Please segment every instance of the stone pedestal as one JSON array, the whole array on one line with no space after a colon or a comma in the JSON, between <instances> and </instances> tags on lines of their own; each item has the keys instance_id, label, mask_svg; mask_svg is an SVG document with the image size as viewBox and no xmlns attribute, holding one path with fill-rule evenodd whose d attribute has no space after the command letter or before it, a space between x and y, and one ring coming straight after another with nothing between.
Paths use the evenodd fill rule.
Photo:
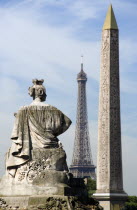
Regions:
<instances>
[{"instance_id":1,"label":"stone pedestal","mask_svg":"<svg viewBox=\"0 0 137 210\"><path fill-rule=\"evenodd\" d=\"M85 209L89 206L96 205L98 206L98 202L96 202L92 199L88 201L87 192L84 183L83 179L79 178L73 178L73 175L68 173L68 170L66 160L66 155L65 151L61 148L55 148L51 149L33 149L31 152L31 160L17 168L16 173L14 178L7 171L5 176L1 179L0 186L0 207L4 207L1 209L26 209L26 210L30 209L34 210L39 208L47 210L48 209L61 209L65 210L77 209L77 207L81 207ZM86 200L82 202L81 198Z\"/></svg>"},{"instance_id":2,"label":"stone pedestal","mask_svg":"<svg viewBox=\"0 0 137 210\"><path fill-rule=\"evenodd\" d=\"M20 196L35 195L64 195L68 193L69 195L70 188L68 184L69 180L68 169L66 161L66 155L65 151L61 148L56 148L54 149L33 149L31 152L31 160L17 168L16 172L15 177L12 177L7 171L6 175L2 178L0 186L0 194L4 196L17 196L22 195Z\"/></svg>"},{"instance_id":3,"label":"stone pedestal","mask_svg":"<svg viewBox=\"0 0 137 210\"><path fill-rule=\"evenodd\" d=\"M40 195L42 196L32 196L12 197L5 197L4 199L0 197L0 209L5 210L39 210L37 209L46 210L88 210L92 209L97 210L102 210L102 208L99 204L98 202L91 198L90 199L81 197L67 196L44 196Z\"/></svg>"},{"instance_id":4,"label":"stone pedestal","mask_svg":"<svg viewBox=\"0 0 137 210\"><path fill-rule=\"evenodd\" d=\"M121 193L97 193L97 191L95 195L94 193L94 197L98 200L100 204L104 209L105 210L119 210L123 208L125 203L127 199L127 194L123 193L125 192Z\"/></svg>"},{"instance_id":5,"label":"stone pedestal","mask_svg":"<svg viewBox=\"0 0 137 210\"><path fill-rule=\"evenodd\" d=\"M61 148L55 148L51 149L33 149L31 152L31 160L17 168L16 173L14 178L7 171L5 176L1 178L0 187L0 196L34 196L45 195L45 196L49 195L72 196L78 196L87 195L87 191L86 191L83 179L75 179L72 175L68 173L68 169L66 161L66 155L65 151Z\"/></svg>"}]
</instances>

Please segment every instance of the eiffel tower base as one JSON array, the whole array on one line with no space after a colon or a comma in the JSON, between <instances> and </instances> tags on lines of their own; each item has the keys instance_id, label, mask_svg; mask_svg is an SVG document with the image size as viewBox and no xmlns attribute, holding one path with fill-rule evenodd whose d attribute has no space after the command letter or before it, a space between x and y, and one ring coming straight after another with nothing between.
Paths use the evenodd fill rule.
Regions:
<instances>
[{"instance_id":1,"label":"eiffel tower base","mask_svg":"<svg viewBox=\"0 0 137 210\"><path fill-rule=\"evenodd\" d=\"M69 169L70 169L70 171L73 175L73 177L78 178L89 178L89 177L93 179L94 180L96 180L95 167L94 165L86 166L79 166L71 165Z\"/></svg>"}]
</instances>

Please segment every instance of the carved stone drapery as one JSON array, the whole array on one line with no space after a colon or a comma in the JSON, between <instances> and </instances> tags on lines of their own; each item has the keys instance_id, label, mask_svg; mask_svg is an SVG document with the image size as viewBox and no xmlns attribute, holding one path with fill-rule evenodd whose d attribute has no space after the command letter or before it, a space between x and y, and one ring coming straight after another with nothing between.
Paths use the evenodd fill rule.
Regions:
<instances>
[{"instance_id":1,"label":"carved stone drapery","mask_svg":"<svg viewBox=\"0 0 137 210\"><path fill-rule=\"evenodd\" d=\"M2 195L6 196L43 195L65 195L65 188L69 189L68 183L69 178L68 171L68 167L66 161L66 154L60 142L57 137L68 129L71 123L71 120L59 110L57 108L47 104L43 103L46 98L46 90L43 84L44 80L35 79L33 82L33 86L29 88L29 94L33 97L33 101L30 105L21 107L15 115L15 121L11 137L12 144L6 156L6 174L2 178L0 184L0 191Z\"/></svg>"},{"instance_id":2,"label":"carved stone drapery","mask_svg":"<svg viewBox=\"0 0 137 210\"><path fill-rule=\"evenodd\" d=\"M59 146L57 136L64 132L69 126L71 122L68 117L65 116L61 111L56 108L52 106L34 106L30 105L32 106L25 106L20 109L16 115L16 117L14 127L11 138L12 142L12 145L7 155L6 165L9 172L12 176L15 176L16 169L21 165L27 163L31 158L31 151L35 148L58 148Z\"/></svg>"}]
</instances>

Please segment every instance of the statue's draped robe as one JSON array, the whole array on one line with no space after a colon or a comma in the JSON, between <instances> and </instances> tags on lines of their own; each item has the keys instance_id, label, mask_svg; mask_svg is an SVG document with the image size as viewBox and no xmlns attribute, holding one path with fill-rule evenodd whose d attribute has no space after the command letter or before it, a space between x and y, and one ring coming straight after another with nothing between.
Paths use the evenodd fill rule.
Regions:
<instances>
[{"instance_id":1,"label":"statue's draped robe","mask_svg":"<svg viewBox=\"0 0 137 210\"><path fill-rule=\"evenodd\" d=\"M51 148L58 147L58 141L57 136L66 131L69 126L70 126L71 122L68 117L65 116L61 111L56 108L52 106L25 106L20 109L17 114L16 117L12 134L11 138L12 142L12 145L7 155L7 166L6 164L7 169L12 176L14 176L17 168L21 165L26 163L26 162L30 160L31 154L31 150L34 148Z\"/></svg>"}]
</instances>

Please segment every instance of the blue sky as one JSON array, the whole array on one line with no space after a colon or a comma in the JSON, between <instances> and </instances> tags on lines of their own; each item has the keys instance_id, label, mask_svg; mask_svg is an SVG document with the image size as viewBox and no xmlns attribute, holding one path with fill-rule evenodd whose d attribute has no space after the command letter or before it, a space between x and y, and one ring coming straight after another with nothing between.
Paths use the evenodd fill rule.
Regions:
<instances>
[{"instance_id":1,"label":"blue sky","mask_svg":"<svg viewBox=\"0 0 137 210\"><path fill-rule=\"evenodd\" d=\"M101 42L101 33L103 24L110 1L108 0L91 0L15 0L0 0L0 85L1 89L0 106L0 126L1 130L0 135L0 156L2 160L0 167L2 175L4 172L4 155L10 146L10 136L14 120L13 113L17 111L21 105L31 104L31 99L28 94L28 88L31 84L32 78L44 78L47 91L47 103L54 105L60 109L71 118L73 123L68 131L60 137L68 156L68 164L70 164L72 154L75 129L75 123L77 96L77 84L76 80L77 74L80 70L80 56L84 54L84 68L88 78L87 86L88 112L90 135L91 145L94 162L96 165L97 131L99 83L100 54ZM137 4L136 0L129 1L125 0L113 0L112 2L120 33L120 71L121 93L122 142L123 150L123 161L124 185L125 191L131 195L137 195L136 179L137 171L137 166L136 162L137 158L137 90L137 69L136 71L137 63Z\"/></svg>"}]
</instances>

